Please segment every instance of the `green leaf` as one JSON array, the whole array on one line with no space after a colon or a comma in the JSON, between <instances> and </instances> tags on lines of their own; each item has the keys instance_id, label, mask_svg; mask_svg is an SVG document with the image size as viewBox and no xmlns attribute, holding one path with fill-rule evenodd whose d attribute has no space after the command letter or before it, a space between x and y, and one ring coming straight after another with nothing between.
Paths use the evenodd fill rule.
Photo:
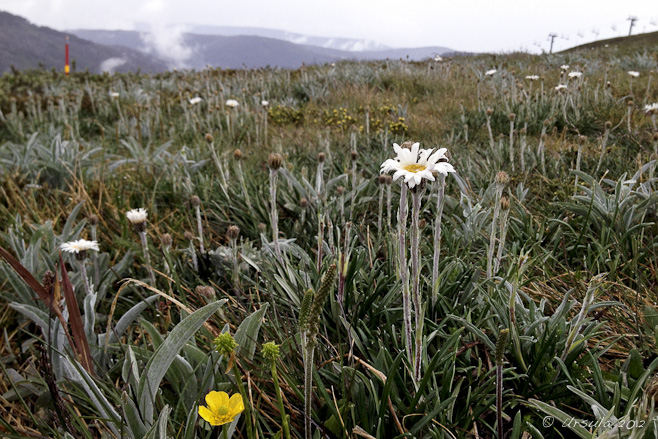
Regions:
<instances>
[{"instance_id":1,"label":"green leaf","mask_svg":"<svg viewBox=\"0 0 658 439\"><path fill-rule=\"evenodd\" d=\"M263 322L263 316L268 308L269 304L265 302L259 310L254 312L249 317L245 318L236 331L234 338L238 345L237 352L241 357L251 360L253 357L256 347L256 341L258 337L259 331Z\"/></svg>"},{"instance_id":2,"label":"green leaf","mask_svg":"<svg viewBox=\"0 0 658 439\"><path fill-rule=\"evenodd\" d=\"M153 417L154 403L158 388L170 365L183 347L194 334L227 300L221 300L209 304L191 314L178 324L171 332L167 338L151 358L146 366L145 371L140 380L138 392L140 410L144 415L144 419L147 425L151 425L153 421Z\"/></svg>"}]
</instances>

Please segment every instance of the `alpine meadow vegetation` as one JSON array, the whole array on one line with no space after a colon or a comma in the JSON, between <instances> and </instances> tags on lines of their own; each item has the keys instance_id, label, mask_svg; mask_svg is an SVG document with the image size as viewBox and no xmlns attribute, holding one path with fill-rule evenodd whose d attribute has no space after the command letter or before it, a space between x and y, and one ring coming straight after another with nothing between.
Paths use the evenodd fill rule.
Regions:
<instances>
[{"instance_id":1,"label":"alpine meadow vegetation","mask_svg":"<svg viewBox=\"0 0 658 439\"><path fill-rule=\"evenodd\" d=\"M657 438L658 306L658 169L658 94L656 45L626 47L621 44L548 55L510 54L439 57L422 62L395 60L304 66L298 69L207 70L95 75L85 72L13 71L0 78L0 437L166 439L255 438Z\"/></svg>"}]
</instances>

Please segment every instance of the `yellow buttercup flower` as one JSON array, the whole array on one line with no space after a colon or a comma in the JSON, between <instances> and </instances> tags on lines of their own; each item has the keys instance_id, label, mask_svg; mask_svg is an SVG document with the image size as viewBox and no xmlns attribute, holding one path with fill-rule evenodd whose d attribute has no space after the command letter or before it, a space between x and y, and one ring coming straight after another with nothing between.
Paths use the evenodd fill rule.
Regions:
<instances>
[{"instance_id":1,"label":"yellow buttercup flower","mask_svg":"<svg viewBox=\"0 0 658 439\"><path fill-rule=\"evenodd\" d=\"M219 426L233 421L235 417L241 413L244 409L244 405L242 397L239 393L233 394L230 398L226 392L212 391L206 395L205 400L208 407L200 406L198 410L199 415L213 426Z\"/></svg>"}]
</instances>

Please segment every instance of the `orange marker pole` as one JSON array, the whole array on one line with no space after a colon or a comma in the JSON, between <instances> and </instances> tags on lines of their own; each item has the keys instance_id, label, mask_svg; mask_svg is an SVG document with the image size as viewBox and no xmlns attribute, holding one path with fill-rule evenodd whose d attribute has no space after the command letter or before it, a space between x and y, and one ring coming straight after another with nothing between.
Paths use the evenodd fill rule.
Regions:
<instances>
[{"instance_id":1,"label":"orange marker pole","mask_svg":"<svg viewBox=\"0 0 658 439\"><path fill-rule=\"evenodd\" d=\"M70 71L69 60L69 46L68 42L69 38L70 37L66 36L65 53L65 67L64 72L65 70L65 75L68 76Z\"/></svg>"}]
</instances>

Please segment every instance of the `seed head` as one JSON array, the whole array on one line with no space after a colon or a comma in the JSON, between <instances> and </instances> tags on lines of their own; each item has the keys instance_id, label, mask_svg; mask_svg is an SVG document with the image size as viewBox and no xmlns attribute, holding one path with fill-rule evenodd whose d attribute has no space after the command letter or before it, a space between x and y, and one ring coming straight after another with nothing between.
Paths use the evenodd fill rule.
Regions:
<instances>
[{"instance_id":1,"label":"seed head","mask_svg":"<svg viewBox=\"0 0 658 439\"><path fill-rule=\"evenodd\" d=\"M508 116L508 117L511 122L515 121L516 115L515 113L510 113Z\"/></svg>"},{"instance_id":2,"label":"seed head","mask_svg":"<svg viewBox=\"0 0 658 439\"><path fill-rule=\"evenodd\" d=\"M194 235L189 231L185 231L184 234L184 239L186 240L190 240L190 241L194 239Z\"/></svg>"},{"instance_id":3,"label":"seed head","mask_svg":"<svg viewBox=\"0 0 658 439\"><path fill-rule=\"evenodd\" d=\"M99 221L99 217L97 215L93 214L88 217L88 221L90 225L95 226L97 225Z\"/></svg>"},{"instance_id":4,"label":"seed head","mask_svg":"<svg viewBox=\"0 0 658 439\"><path fill-rule=\"evenodd\" d=\"M393 179L392 175L388 174L386 176L386 183L387 185L391 185L393 180Z\"/></svg>"},{"instance_id":5,"label":"seed head","mask_svg":"<svg viewBox=\"0 0 658 439\"><path fill-rule=\"evenodd\" d=\"M307 322L308 316L312 302L314 297L314 293L312 289L308 289L304 296L301 304L299 317L298 324L298 329L301 331L305 331L307 328Z\"/></svg>"},{"instance_id":6,"label":"seed head","mask_svg":"<svg viewBox=\"0 0 658 439\"><path fill-rule=\"evenodd\" d=\"M509 329L504 329L500 331L498 339L496 345L496 350L495 354L496 364L499 366L503 364L503 359L509 333Z\"/></svg>"},{"instance_id":7,"label":"seed head","mask_svg":"<svg viewBox=\"0 0 658 439\"><path fill-rule=\"evenodd\" d=\"M305 198L301 198L299 204L301 208L305 209L308 205L308 200Z\"/></svg>"},{"instance_id":8,"label":"seed head","mask_svg":"<svg viewBox=\"0 0 658 439\"><path fill-rule=\"evenodd\" d=\"M378 178L378 181L380 185L382 185L386 184L386 174L380 174Z\"/></svg>"},{"instance_id":9,"label":"seed head","mask_svg":"<svg viewBox=\"0 0 658 439\"><path fill-rule=\"evenodd\" d=\"M500 203L501 209L505 211L510 209L510 202L508 197L506 196L502 196Z\"/></svg>"},{"instance_id":10,"label":"seed head","mask_svg":"<svg viewBox=\"0 0 658 439\"><path fill-rule=\"evenodd\" d=\"M200 206L201 202L200 198L198 196L194 195L190 198L191 203L193 207L197 207Z\"/></svg>"},{"instance_id":11,"label":"seed head","mask_svg":"<svg viewBox=\"0 0 658 439\"><path fill-rule=\"evenodd\" d=\"M338 195L340 196L344 194L345 190L345 188L343 186L339 185L336 189Z\"/></svg>"},{"instance_id":12,"label":"seed head","mask_svg":"<svg viewBox=\"0 0 658 439\"><path fill-rule=\"evenodd\" d=\"M283 158L281 154L277 153L271 153L268 158L268 165L271 170L277 170L281 167L283 160Z\"/></svg>"},{"instance_id":13,"label":"seed head","mask_svg":"<svg viewBox=\"0 0 658 439\"><path fill-rule=\"evenodd\" d=\"M238 238L240 231L239 227L236 225L232 225L228 227L227 232L227 237L228 237L230 241L234 241Z\"/></svg>"},{"instance_id":14,"label":"seed head","mask_svg":"<svg viewBox=\"0 0 658 439\"><path fill-rule=\"evenodd\" d=\"M205 134L205 139L208 144L212 143L214 139L213 138L212 134L208 133Z\"/></svg>"},{"instance_id":15,"label":"seed head","mask_svg":"<svg viewBox=\"0 0 658 439\"><path fill-rule=\"evenodd\" d=\"M547 118L545 121L544 119L543 126L547 128L548 126L549 128L550 122Z\"/></svg>"},{"instance_id":16,"label":"seed head","mask_svg":"<svg viewBox=\"0 0 658 439\"><path fill-rule=\"evenodd\" d=\"M240 161L242 159L243 155L242 151L240 149L236 149L233 154L233 156L236 161Z\"/></svg>"},{"instance_id":17,"label":"seed head","mask_svg":"<svg viewBox=\"0 0 658 439\"><path fill-rule=\"evenodd\" d=\"M605 127L608 131L612 126L612 125L611 121L606 121L605 123Z\"/></svg>"},{"instance_id":18,"label":"seed head","mask_svg":"<svg viewBox=\"0 0 658 439\"><path fill-rule=\"evenodd\" d=\"M200 296L205 298L207 300L211 300L216 297L215 289L211 286L206 286L200 285L195 288L195 292Z\"/></svg>"},{"instance_id":19,"label":"seed head","mask_svg":"<svg viewBox=\"0 0 658 439\"><path fill-rule=\"evenodd\" d=\"M319 154L318 152L317 158L318 162L323 163L326 159L326 154L322 152L320 152Z\"/></svg>"},{"instance_id":20,"label":"seed head","mask_svg":"<svg viewBox=\"0 0 658 439\"><path fill-rule=\"evenodd\" d=\"M509 183L510 179L509 175L504 171L500 171L496 174L495 181L496 184L505 186Z\"/></svg>"},{"instance_id":21,"label":"seed head","mask_svg":"<svg viewBox=\"0 0 658 439\"><path fill-rule=\"evenodd\" d=\"M162 235L161 240L162 244L166 247L170 247L172 244L172 236L168 233L166 233Z\"/></svg>"},{"instance_id":22,"label":"seed head","mask_svg":"<svg viewBox=\"0 0 658 439\"><path fill-rule=\"evenodd\" d=\"M355 151L351 151L351 155L350 153L351 159L353 162L357 160L358 156L358 153Z\"/></svg>"},{"instance_id":23,"label":"seed head","mask_svg":"<svg viewBox=\"0 0 658 439\"><path fill-rule=\"evenodd\" d=\"M486 109L486 114L487 116L491 116L493 113L493 109L489 108Z\"/></svg>"}]
</instances>

